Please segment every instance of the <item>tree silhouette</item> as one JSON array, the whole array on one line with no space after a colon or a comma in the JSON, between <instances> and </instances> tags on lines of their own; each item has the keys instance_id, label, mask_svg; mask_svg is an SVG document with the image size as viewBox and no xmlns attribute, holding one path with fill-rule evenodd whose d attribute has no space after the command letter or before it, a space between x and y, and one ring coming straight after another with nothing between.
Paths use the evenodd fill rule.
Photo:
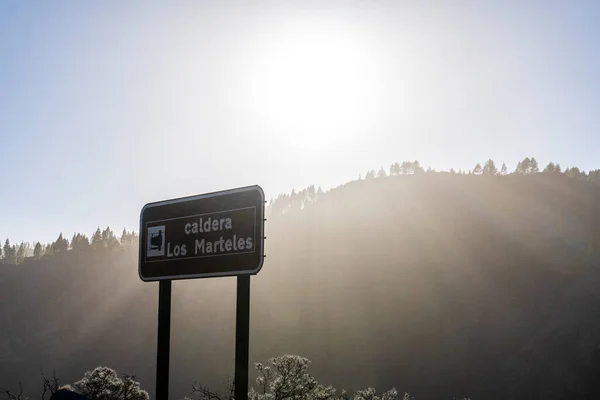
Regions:
<instances>
[{"instance_id":1,"label":"tree silhouette","mask_svg":"<svg viewBox=\"0 0 600 400\"><path fill-rule=\"evenodd\" d=\"M54 254L55 242L45 245L43 254L43 258L47 258L52 256Z\"/></svg>"},{"instance_id":2,"label":"tree silhouette","mask_svg":"<svg viewBox=\"0 0 600 400\"><path fill-rule=\"evenodd\" d=\"M571 167L573 168L568 168L565 170L565 174L569 177L577 179L579 178L586 177L578 167Z\"/></svg>"},{"instance_id":3,"label":"tree silhouette","mask_svg":"<svg viewBox=\"0 0 600 400\"><path fill-rule=\"evenodd\" d=\"M91 243L91 248L94 250L99 250L103 248L102 233L99 227L97 229L92 236Z\"/></svg>"},{"instance_id":4,"label":"tree silhouette","mask_svg":"<svg viewBox=\"0 0 600 400\"><path fill-rule=\"evenodd\" d=\"M23 242L21 242L21 243L17 249L16 252L15 260L15 264L19 264L23 263L24 260L28 249L28 245Z\"/></svg>"},{"instance_id":5,"label":"tree silhouette","mask_svg":"<svg viewBox=\"0 0 600 400\"><path fill-rule=\"evenodd\" d=\"M94 370L85 372L83 378L72 385L73 391L81 394L92 400L149 400L148 392L140 388L140 384L135 380L135 376L124 374L123 378L119 378L116 372L112 368L98 366Z\"/></svg>"},{"instance_id":6,"label":"tree silhouette","mask_svg":"<svg viewBox=\"0 0 600 400\"><path fill-rule=\"evenodd\" d=\"M130 244L130 238L129 234L125 228L124 228L122 232L120 240L120 244L125 246Z\"/></svg>"},{"instance_id":7,"label":"tree silhouette","mask_svg":"<svg viewBox=\"0 0 600 400\"><path fill-rule=\"evenodd\" d=\"M78 233L75 233L71 242L71 247L73 251L80 252L84 252L88 250L90 246L90 243L86 235Z\"/></svg>"},{"instance_id":8,"label":"tree silhouette","mask_svg":"<svg viewBox=\"0 0 600 400\"><path fill-rule=\"evenodd\" d=\"M419 161L417 160L416 160L412 162L412 166L411 164L413 174L417 174L420 173L425 172L424 168L421 166Z\"/></svg>"},{"instance_id":9,"label":"tree silhouette","mask_svg":"<svg viewBox=\"0 0 600 400\"><path fill-rule=\"evenodd\" d=\"M499 172L498 171L493 160L491 159L489 159L484 165L483 170L483 174L486 175L495 175Z\"/></svg>"},{"instance_id":10,"label":"tree silhouette","mask_svg":"<svg viewBox=\"0 0 600 400\"><path fill-rule=\"evenodd\" d=\"M23 387L21 382L19 382L19 392L12 392L8 389L4 389L0 390L0 397L1 395L0 400L28 400L27 395L26 397L23 393Z\"/></svg>"},{"instance_id":11,"label":"tree silhouette","mask_svg":"<svg viewBox=\"0 0 600 400\"><path fill-rule=\"evenodd\" d=\"M522 162L520 161L519 161L515 169L514 173L517 174L522 174L523 172L522 166Z\"/></svg>"},{"instance_id":12,"label":"tree silhouette","mask_svg":"<svg viewBox=\"0 0 600 400\"><path fill-rule=\"evenodd\" d=\"M107 227L102 231L101 236L102 247L106 249L113 249L119 246L119 242L110 227Z\"/></svg>"},{"instance_id":13,"label":"tree silhouette","mask_svg":"<svg viewBox=\"0 0 600 400\"><path fill-rule=\"evenodd\" d=\"M544 168L543 173L555 173L556 171L556 166L553 162L549 162L549 164Z\"/></svg>"},{"instance_id":14,"label":"tree silhouette","mask_svg":"<svg viewBox=\"0 0 600 400\"><path fill-rule=\"evenodd\" d=\"M282 356L272 358L268 360L268 364L255 363L254 367L258 374L256 381L256 387L251 387L248 394L248 400L348 400L352 398L345 390L339 391L331 386L325 386L319 383L308 371L309 359L300 356L287 354ZM230 400L234 398L234 386L229 384L229 390L223 394L219 394L207 388L196 381L192 386L192 395L198 400ZM394 388L385 392L378 397L374 388L368 388L364 390L357 390L353 399L362 400L398 400L398 391ZM403 398L407 400L412 397L406 392Z\"/></svg>"},{"instance_id":15,"label":"tree silhouette","mask_svg":"<svg viewBox=\"0 0 600 400\"><path fill-rule=\"evenodd\" d=\"M555 168L555 173L560 173L562 172L560 164L556 163Z\"/></svg>"},{"instance_id":16,"label":"tree silhouette","mask_svg":"<svg viewBox=\"0 0 600 400\"><path fill-rule=\"evenodd\" d=\"M530 173L531 167L531 161L528 156L521 161L521 172L522 174L526 174Z\"/></svg>"},{"instance_id":17,"label":"tree silhouette","mask_svg":"<svg viewBox=\"0 0 600 400\"><path fill-rule=\"evenodd\" d=\"M3 262L6 264L16 264L16 249L13 245L12 247L8 238L7 238L4 245L3 250Z\"/></svg>"},{"instance_id":18,"label":"tree silhouette","mask_svg":"<svg viewBox=\"0 0 600 400\"><path fill-rule=\"evenodd\" d=\"M503 163L501 168L500 173L502 175L507 175L508 172L507 167L505 163Z\"/></svg>"},{"instance_id":19,"label":"tree silhouette","mask_svg":"<svg viewBox=\"0 0 600 400\"><path fill-rule=\"evenodd\" d=\"M38 260L41 259L43 250L41 245L40 242L37 242L34 248L34 258Z\"/></svg>"},{"instance_id":20,"label":"tree silhouette","mask_svg":"<svg viewBox=\"0 0 600 400\"><path fill-rule=\"evenodd\" d=\"M54 252L58 253L67 251L69 247L69 241L65 238L63 238L63 236L62 231L57 239L54 243L53 248Z\"/></svg>"},{"instance_id":21,"label":"tree silhouette","mask_svg":"<svg viewBox=\"0 0 600 400\"><path fill-rule=\"evenodd\" d=\"M473 171L473 174L477 175L481 175L483 172L483 170L480 164L478 163L477 163Z\"/></svg>"},{"instance_id":22,"label":"tree silhouette","mask_svg":"<svg viewBox=\"0 0 600 400\"><path fill-rule=\"evenodd\" d=\"M413 169L412 167L412 163L408 161L403 161L400 166L400 174L407 174L411 173Z\"/></svg>"},{"instance_id":23,"label":"tree silhouette","mask_svg":"<svg viewBox=\"0 0 600 400\"><path fill-rule=\"evenodd\" d=\"M41 399L46 400L46 394L50 395L50 400L57 391L61 389L60 382L56 375L54 370L52 378L46 378L42 371L42 392Z\"/></svg>"},{"instance_id":24,"label":"tree silhouette","mask_svg":"<svg viewBox=\"0 0 600 400\"><path fill-rule=\"evenodd\" d=\"M538 173L539 171L538 163L534 157L532 157L530 161L529 168L529 173Z\"/></svg>"}]
</instances>

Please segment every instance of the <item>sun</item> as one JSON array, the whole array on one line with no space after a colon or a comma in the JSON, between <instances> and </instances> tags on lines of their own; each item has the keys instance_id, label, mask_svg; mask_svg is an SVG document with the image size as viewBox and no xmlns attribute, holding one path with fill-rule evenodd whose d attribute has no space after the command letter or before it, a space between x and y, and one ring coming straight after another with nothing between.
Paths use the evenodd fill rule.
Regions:
<instances>
[{"instance_id":1,"label":"sun","mask_svg":"<svg viewBox=\"0 0 600 400\"><path fill-rule=\"evenodd\" d=\"M342 30L320 29L311 28L289 31L272 39L259 55L252 76L252 109L256 117L278 139L303 149L327 150L348 140L371 124L379 107L382 88L378 71L378 61L356 36Z\"/></svg>"}]
</instances>

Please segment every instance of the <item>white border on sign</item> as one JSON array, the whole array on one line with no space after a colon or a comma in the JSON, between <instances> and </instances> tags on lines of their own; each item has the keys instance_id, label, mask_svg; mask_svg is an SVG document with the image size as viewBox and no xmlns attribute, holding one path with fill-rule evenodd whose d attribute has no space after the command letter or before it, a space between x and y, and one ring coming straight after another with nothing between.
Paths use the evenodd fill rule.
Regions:
<instances>
[{"instance_id":1,"label":"white border on sign","mask_svg":"<svg viewBox=\"0 0 600 400\"><path fill-rule=\"evenodd\" d=\"M146 204L142 209L140 213L140 234L143 232L143 225L142 220L145 210L151 208L166 205L214 197L230 194L240 193L254 191L258 191L261 198L263 214L262 219L259 224L259 231L257 236L255 231L255 236L260 242L262 251L264 256L264 209L265 197L263 189L259 185L255 185L198 195L173 199L150 203ZM179 280L199 278L220 277L256 274L262 268L264 261L264 257L261 258L257 267L251 270L238 271L232 272L222 272L202 274L177 275L148 278L143 276L141 272L142 256L142 237L140 236L140 241L138 263L138 274L141 280L145 282L152 282L164 280ZM242 254L243 253L236 253L231 255Z\"/></svg>"}]
</instances>

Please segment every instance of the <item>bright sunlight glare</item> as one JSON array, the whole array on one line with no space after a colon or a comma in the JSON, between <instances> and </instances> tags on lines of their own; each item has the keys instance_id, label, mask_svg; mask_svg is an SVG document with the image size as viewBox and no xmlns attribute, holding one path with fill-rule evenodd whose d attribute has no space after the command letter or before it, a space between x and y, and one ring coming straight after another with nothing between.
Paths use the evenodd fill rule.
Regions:
<instances>
[{"instance_id":1,"label":"bright sunlight glare","mask_svg":"<svg viewBox=\"0 0 600 400\"><path fill-rule=\"evenodd\" d=\"M361 132L375 119L382 93L377 59L371 54L365 45L343 30L319 29L298 29L272 38L270 44L264 47L253 72L252 91L253 111L262 124L267 125L272 135L304 150L325 151Z\"/></svg>"}]
</instances>

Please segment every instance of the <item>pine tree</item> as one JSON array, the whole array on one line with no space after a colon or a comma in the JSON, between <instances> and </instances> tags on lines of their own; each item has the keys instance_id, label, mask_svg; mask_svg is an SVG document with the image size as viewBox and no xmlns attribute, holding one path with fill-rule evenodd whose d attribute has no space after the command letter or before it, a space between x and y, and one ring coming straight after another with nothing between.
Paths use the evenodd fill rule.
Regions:
<instances>
[{"instance_id":1,"label":"pine tree","mask_svg":"<svg viewBox=\"0 0 600 400\"><path fill-rule=\"evenodd\" d=\"M91 244L91 248L94 250L98 250L102 248L103 248L102 235L102 233L99 227L98 227L96 231L94 233L92 237Z\"/></svg>"},{"instance_id":2,"label":"pine tree","mask_svg":"<svg viewBox=\"0 0 600 400\"><path fill-rule=\"evenodd\" d=\"M23 242L21 242L17 249L15 259L15 264L19 264L23 263L25 258L27 249L27 245Z\"/></svg>"},{"instance_id":3,"label":"pine tree","mask_svg":"<svg viewBox=\"0 0 600 400\"><path fill-rule=\"evenodd\" d=\"M72 250L79 252L83 252L88 250L90 245L90 243L86 235L78 233L76 234L75 234L73 239L71 243L71 246Z\"/></svg>"},{"instance_id":4,"label":"pine tree","mask_svg":"<svg viewBox=\"0 0 600 400\"><path fill-rule=\"evenodd\" d=\"M477 163L473 171L473 174L477 175L481 175L483 171L483 170L480 164L478 163Z\"/></svg>"},{"instance_id":5,"label":"pine tree","mask_svg":"<svg viewBox=\"0 0 600 400\"><path fill-rule=\"evenodd\" d=\"M578 167L573 167L569 169L568 168L566 172L565 170L566 175L572 178L581 178L582 176L582 174Z\"/></svg>"},{"instance_id":6,"label":"pine tree","mask_svg":"<svg viewBox=\"0 0 600 400\"><path fill-rule=\"evenodd\" d=\"M555 173L556 167L556 166L553 162L549 162L549 164L544 168L543 172L546 173Z\"/></svg>"},{"instance_id":7,"label":"pine tree","mask_svg":"<svg viewBox=\"0 0 600 400\"><path fill-rule=\"evenodd\" d=\"M538 163L534 157L532 157L530 161L529 169L529 173L538 173L539 171Z\"/></svg>"},{"instance_id":8,"label":"pine tree","mask_svg":"<svg viewBox=\"0 0 600 400\"><path fill-rule=\"evenodd\" d=\"M489 159L484 165L483 170L484 171L482 171L484 175L496 175L498 172L494 162L492 159Z\"/></svg>"},{"instance_id":9,"label":"pine tree","mask_svg":"<svg viewBox=\"0 0 600 400\"><path fill-rule=\"evenodd\" d=\"M128 233L124 227L120 240L120 244L123 245L129 245L130 243L130 237Z\"/></svg>"},{"instance_id":10,"label":"pine tree","mask_svg":"<svg viewBox=\"0 0 600 400\"><path fill-rule=\"evenodd\" d=\"M53 250L58 253L61 252L65 252L68 250L69 246L69 242L67 239L63 238L63 234L61 233L60 232L59 236L54 244L54 248Z\"/></svg>"},{"instance_id":11,"label":"pine tree","mask_svg":"<svg viewBox=\"0 0 600 400\"><path fill-rule=\"evenodd\" d=\"M507 167L505 163L503 163L501 168L500 173L502 175L507 175L508 172Z\"/></svg>"},{"instance_id":12,"label":"pine tree","mask_svg":"<svg viewBox=\"0 0 600 400\"><path fill-rule=\"evenodd\" d=\"M41 242L37 242L34 248L34 258L39 260L42 256L42 247L40 243Z\"/></svg>"},{"instance_id":13,"label":"pine tree","mask_svg":"<svg viewBox=\"0 0 600 400\"><path fill-rule=\"evenodd\" d=\"M518 174L522 174L523 172L522 163L523 162L519 161L514 172L514 173Z\"/></svg>"},{"instance_id":14,"label":"pine tree","mask_svg":"<svg viewBox=\"0 0 600 400\"><path fill-rule=\"evenodd\" d=\"M400 166L400 174L405 174L403 175L409 174L412 169L411 163L407 161L403 161Z\"/></svg>"},{"instance_id":15,"label":"pine tree","mask_svg":"<svg viewBox=\"0 0 600 400\"><path fill-rule=\"evenodd\" d=\"M420 173L425 172L424 168L421 166L419 161L417 160L416 160L411 163L412 171L413 174L417 174Z\"/></svg>"},{"instance_id":16,"label":"pine tree","mask_svg":"<svg viewBox=\"0 0 600 400\"><path fill-rule=\"evenodd\" d=\"M378 171L377 176L378 178L382 178L387 176L385 169L383 167Z\"/></svg>"},{"instance_id":17,"label":"pine tree","mask_svg":"<svg viewBox=\"0 0 600 400\"><path fill-rule=\"evenodd\" d=\"M527 174L531 172L531 161L527 156L521 163L521 173L523 174Z\"/></svg>"},{"instance_id":18,"label":"pine tree","mask_svg":"<svg viewBox=\"0 0 600 400\"><path fill-rule=\"evenodd\" d=\"M9 239L7 238L4 245L3 250L3 263L6 264L12 264L15 262L12 262L11 255L12 247L11 247Z\"/></svg>"},{"instance_id":19,"label":"pine tree","mask_svg":"<svg viewBox=\"0 0 600 400\"><path fill-rule=\"evenodd\" d=\"M115 236L112 230L108 227L102 231L101 235L102 245L103 248L111 249L119 247L119 241ZM293 195L293 206L296 210L300 208L300 198L296 192L292 191Z\"/></svg>"}]
</instances>

